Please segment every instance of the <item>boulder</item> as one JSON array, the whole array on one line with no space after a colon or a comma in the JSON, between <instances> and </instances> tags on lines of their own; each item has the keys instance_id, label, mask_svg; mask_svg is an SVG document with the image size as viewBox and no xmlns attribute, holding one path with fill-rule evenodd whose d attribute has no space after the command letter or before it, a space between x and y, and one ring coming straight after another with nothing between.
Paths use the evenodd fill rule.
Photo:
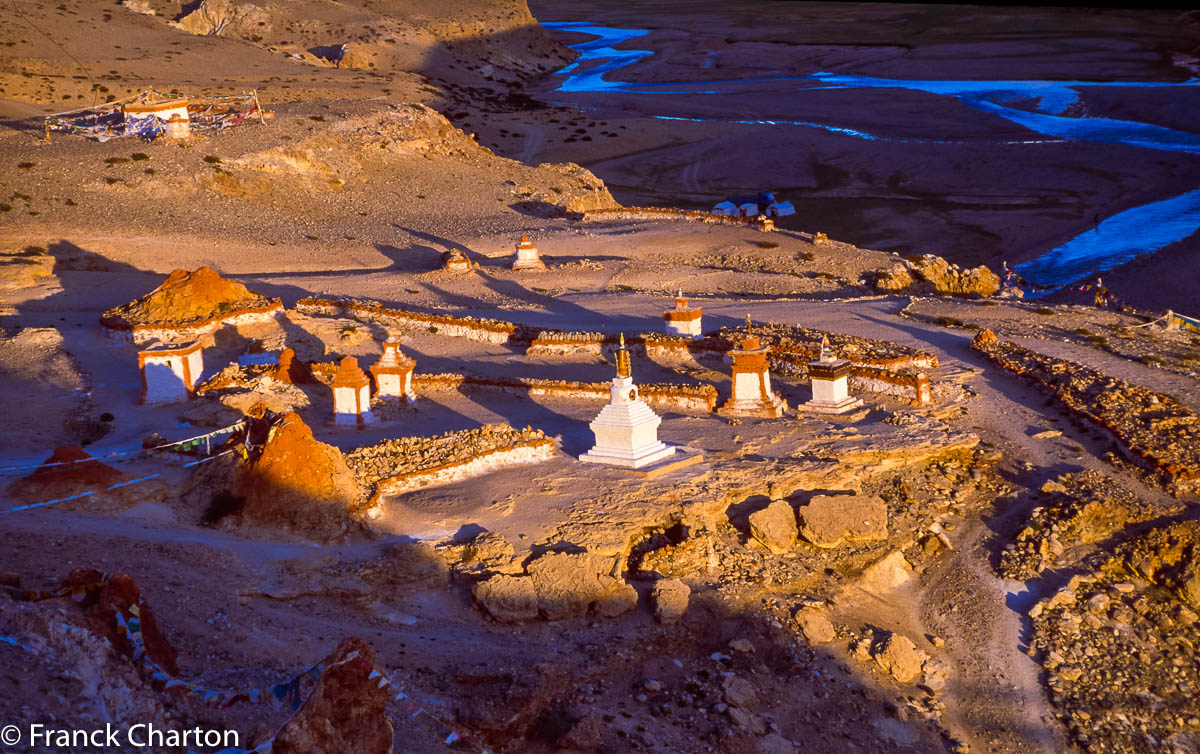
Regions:
<instances>
[{"instance_id":1,"label":"boulder","mask_svg":"<svg viewBox=\"0 0 1200 754\"><path fill-rule=\"evenodd\" d=\"M795 545L797 534L796 516L790 504L784 500L774 500L765 508L750 515L749 522L751 536L769 549L773 553L779 555L790 551Z\"/></svg>"},{"instance_id":2,"label":"boulder","mask_svg":"<svg viewBox=\"0 0 1200 754\"><path fill-rule=\"evenodd\" d=\"M473 592L476 599L493 618L503 622L520 622L540 616L550 620L580 617L592 612L605 617L614 617L635 607L637 603L637 590L620 578L620 558L590 553L549 552L526 564L525 575L496 574L475 586Z\"/></svg>"},{"instance_id":3,"label":"boulder","mask_svg":"<svg viewBox=\"0 0 1200 754\"><path fill-rule=\"evenodd\" d=\"M655 617L658 622L664 625L669 625L673 624L682 618L688 606L690 597L690 589L684 582L674 579L661 579L656 581L652 589L652 596Z\"/></svg>"},{"instance_id":4,"label":"boulder","mask_svg":"<svg viewBox=\"0 0 1200 754\"><path fill-rule=\"evenodd\" d=\"M877 496L846 495L832 496L818 495L799 510L800 527L799 534L805 540L821 548L833 548L848 543L886 540L888 534L887 525L887 504Z\"/></svg>"},{"instance_id":5,"label":"boulder","mask_svg":"<svg viewBox=\"0 0 1200 754\"><path fill-rule=\"evenodd\" d=\"M566 553L550 552L527 564L527 570L537 591L540 613L549 620L586 615L591 608L604 617L614 617L634 607L637 602L637 594L633 587L620 578L620 563L618 558L590 553Z\"/></svg>"},{"instance_id":6,"label":"boulder","mask_svg":"<svg viewBox=\"0 0 1200 754\"><path fill-rule=\"evenodd\" d=\"M371 675L375 668L374 652L361 638L346 638L323 663L324 669L312 692L300 709L277 733L271 748L272 754L390 754L393 749L393 729L387 710L392 694Z\"/></svg>"},{"instance_id":7,"label":"boulder","mask_svg":"<svg viewBox=\"0 0 1200 754\"><path fill-rule=\"evenodd\" d=\"M473 589L473 595L486 612L498 621L508 623L519 623L539 617L538 596L532 580L528 577L497 574L482 582L477 583Z\"/></svg>"},{"instance_id":8,"label":"boulder","mask_svg":"<svg viewBox=\"0 0 1200 754\"><path fill-rule=\"evenodd\" d=\"M871 657L882 669L890 674L900 683L911 683L922 671L923 666L929 656L917 648L913 641L902 635L889 632L873 644L870 651Z\"/></svg>"},{"instance_id":9,"label":"boulder","mask_svg":"<svg viewBox=\"0 0 1200 754\"><path fill-rule=\"evenodd\" d=\"M802 633L811 645L817 645L827 643L833 640L836 636L833 624L819 610L803 609L796 616L796 621Z\"/></svg>"},{"instance_id":10,"label":"boulder","mask_svg":"<svg viewBox=\"0 0 1200 754\"><path fill-rule=\"evenodd\" d=\"M902 551L897 549L890 552L864 569L859 582L862 589L875 594L882 594L909 584L913 578L913 572Z\"/></svg>"}]
</instances>

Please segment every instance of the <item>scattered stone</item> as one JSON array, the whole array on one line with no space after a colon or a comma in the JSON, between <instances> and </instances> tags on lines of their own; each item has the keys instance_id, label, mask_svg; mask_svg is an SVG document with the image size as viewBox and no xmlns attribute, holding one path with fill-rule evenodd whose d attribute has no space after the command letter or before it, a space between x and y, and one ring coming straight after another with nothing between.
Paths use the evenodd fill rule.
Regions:
<instances>
[{"instance_id":1,"label":"scattered stone","mask_svg":"<svg viewBox=\"0 0 1200 754\"><path fill-rule=\"evenodd\" d=\"M747 680L731 674L724 681L722 685L725 701L732 707L749 708L757 702L757 692L754 686Z\"/></svg>"},{"instance_id":2,"label":"scattered stone","mask_svg":"<svg viewBox=\"0 0 1200 754\"><path fill-rule=\"evenodd\" d=\"M748 640L744 638L737 638L730 641L729 646L732 651L744 654L752 654L756 651L754 645Z\"/></svg>"},{"instance_id":3,"label":"scattered stone","mask_svg":"<svg viewBox=\"0 0 1200 754\"><path fill-rule=\"evenodd\" d=\"M833 625L821 612L811 609L803 609L797 614L796 619L798 626L809 643L813 645L818 645L830 642L837 636Z\"/></svg>"}]
</instances>

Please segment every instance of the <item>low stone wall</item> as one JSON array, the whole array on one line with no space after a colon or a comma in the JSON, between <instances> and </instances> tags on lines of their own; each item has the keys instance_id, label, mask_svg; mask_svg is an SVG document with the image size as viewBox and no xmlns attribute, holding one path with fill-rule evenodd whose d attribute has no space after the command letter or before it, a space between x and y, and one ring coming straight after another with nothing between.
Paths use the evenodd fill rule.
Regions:
<instances>
[{"instance_id":1,"label":"low stone wall","mask_svg":"<svg viewBox=\"0 0 1200 754\"><path fill-rule=\"evenodd\" d=\"M983 330L973 339L972 347L1003 368L1037 385L1072 411L1103 428L1118 442L1130 457L1161 478L1166 486L1178 492L1193 492L1200 488L1200 416L1168 396L1132 384L1080 364L1044 355L1010 341L1001 341L989 330Z\"/></svg>"},{"instance_id":2,"label":"low stone wall","mask_svg":"<svg viewBox=\"0 0 1200 754\"><path fill-rule=\"evenodd\" d=\"M873 367L853 366L847 384L853 389L894 395L911 401L914 405L923 406L930 405L933 400L932 386L928 376L923 373L901 373Z\"/></svg>"},{"instance_id":3,"label":"low stone wall","mask_svg":"<svg viewBox=\"0 0 1200 754\"><path fill-rule=\"evenodd\" d=\"M369 322L385 324L397 324L412 328L418 328L439 334L490 343L505 344L513 340L533 341L539 330L496 319L421 312L393 307L386 307L375 301L344 298L325 298L309 297L297 302L296 310L307 315L342 316Z\"/></svg>"},{"instance_id":4,"label":"low stone wall","mask_svg":"<svg viewBox=\"0 0 1200 754\"><path fill-rule=\"evenodd\" d=\"M703 211L653 207L620 207L587 211L583 213L581 218L585 221L598 220L652 220L656 219L679 220L746 227L767 231L774 230L774 225L761 222L757 218L722 215Z\"/></svg>"},{"instance_id":5,"label":"low stone wall","mask_svg":"<svg viewBox=\"0 0 1200 754\"><path fill-rule=\"evenodd\" d=\"M447 484L464 479L479 476L507 467L538 463L554 458L558 451L554 441L548 438L543 441L526 443L487 452L464 461L452 463L386 480L380 483L366 511L368 518L375 518L382 514L381 498L388 495L398 495L423 488Z\"/></svg>"},{"instance_id":6,"label":"low stone wall","mask_svg":"<svg viewBox=\"0 0 1200 754\"><path fill-rule=\"evenodd\" d=\"M163 324L133 324L114 317L102 317L100 323L107 335L115 340L140 344L154 341L173 342L198 339L228 326L235 327L242 325L269 322L285 310L280 299L274 299L269 304L238 309L200 320L195 320L175 326Z\"/></svg>"},{"instance_id":7,"label":"low stone wall","mask_svg":"<svg viewBox=\"0 0 1200 754\"><path fill-rule=\"evenodd\" d=\"M556 442L541 431L530 428L518 430L506 425L487 425L477 429L453 432L433 437L410 437L385 440L375 445L358 448L346 454L346 462L354 474L362 496L366 499L367 516L376 517L381 513L380 500L384 495L398 495L415 489L447 483L484 474L507 466L544 461L554 457L557 452Z\"/></svg>"},{"instance_id":8,"label":"low stone wall","mask_svg":"<svg viewBox=\"0 0 1200 754\"><path fill-rule=\"evenodd\" d=\"M456 373L413 374L413 388L422 392L481 389L521 390L532 396L608 401L610 394L610 383L589 383L531 378L486 378ZM663 383L638 384L639 395L648 405L665 410L705 413L713 412L717 399L717 391L713 386Z\"/></svg>"}]
</instances>

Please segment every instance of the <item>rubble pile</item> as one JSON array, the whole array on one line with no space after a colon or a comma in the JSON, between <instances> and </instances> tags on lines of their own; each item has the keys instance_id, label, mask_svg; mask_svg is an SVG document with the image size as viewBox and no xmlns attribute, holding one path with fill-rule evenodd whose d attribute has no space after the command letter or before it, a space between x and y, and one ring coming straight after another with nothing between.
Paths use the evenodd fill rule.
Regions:
<instances>
[{"instance_id":1,"label":"rubble pile","mask_svg":"<svg viewBox=\"0 0 1200 754\"><path fill-rule=\"evenodd\" d=\"M927 254L920 257L911 257L895 263L889 268L876 271L875 285L878 291L893 293L920 294L935 293L956 296L991 297L1001 288L1001 279L984 265L966 271L935 255Z\"/></svg>"},{"instance_id":2,"label":"rubble pile","mask_svg":"<svg viewBox=\"0 0 1200 754\"><path fill-rule=\"evenodd\" d=\"M129 330L144 326L170 327L192 327L213 321L235 317L240 314L262 312L283 308L280 300L265 297L251 291L241 284L224 278L209 267L203 266L191 272L181 269L173 271L160 286L136 301L106 311L101 318L101 325L114 330Z\"/></svg>"},{"instance_id":3,"label":"rubble pile","mask_svg":"<svg viewBox=\"0 0 1200 754\"><path fill-rule=\"evenodd\" d=\"M1190 751L1200 746L1200 668L1195 659L1195 648L1200 639L1198 556L1200 524L1192 521L1156 529L1120 547L1116 555L1098 571L1072 578L1066 586L1030 609L1034 631L1031 649L1044 669L1050 699L1076 743L1088 750L1101 752Z\"/></svg>"},{"instance_id":4,"label":"rubble pile","mask_svg":"<svg viewBox=\"0 0 1200 754\"><path fill-rule=\"evenodd\" d=\"M1028 523L1001 553L1000 572L1004 578L1024 581L1036 576L1046 569L1062 565L1061 559L1068 548L1081 544L1089 544L1105 540L1128 525L1178 511L1179 507L1166 509L1151 505L1127 490L1110 477L1093 469L1066 474L1042 487L1042 492L1050 500L1032 509Z\"/></svg>"},{"instance_id":5,"label":"rubble pile","mask_svg":"<svg viewBox=\"0 0 1200 754\"><path fill-rule=\"evenodd\" d=\"M999 341L991 331L983 330L972 340L972 347L1000 366L1038 385L1074 412L1092 421L1113 435L1128 452L1160 477L1165 484L1177 492L1188 492L1200 486L1200 416L1168 396L1132 384L1077 363L1044 355L1010 341Z\"/></svg>"},{"instance_id":6,"label":"rubble pile","mask_svg":"<svg viewBox=\"0 0 1200 754\"><path fill-rule=\"evenodd\" d=\"M77 446L61 446L28 476L13 481L5 491L6 496L27 504L35 504L75 497L79 499L57 503L60 510L84 509L94 512L120 510L142 502L159 502L166 499L170 492L168 485L160 479L150 479L126 486L118 486L136 479L133 475L122 472L95 459Z\"/></svg>"},{"instance_id":7,"label":"rubble pile","mask_svg":"<svg viewBox=\"0 0 1200 754\"><path fill-rule=\"evenodd\" d=\"M361 530L355 517L360 499L359 487L341 452L336 447L317 441L309 428L296 413L287 413L272 427L260 453L238 468L228 492L241 502L236 511L241 523L286 530L317 541L337 541Z\"/></svg>"},{"instance_id":8,"label":"rubble pile","mask_svg":"<svg viewBox=\"0 0 1200 754\"><path fill-rule=\"evenodd\" d=\"M292 356L285 365L282 358L280 364L248 365L230 364L196 388L195 394L199 396L216 396L221 404L245 414L260 406L273 413L284 413L301 410L310 406L311 402L307 395L294 384L294 375L303 379L305 374L312 375L308 368Z\"/></svg>"},{"instance_id":9,"label":"rubble pile","mask_svg":"<svg viewBox=\"0 0 1200 754\"><path fill-rule=\"evenodd\" d=\"M495 424L468 430L455 431L432 437L408 437L387 439L377 444L358 448L347 454L345 460L366 498L383 481L462 463L492 452L525 446L552 443L542 430L529 427L519 430L505 424Z\"/></svg>"}]
</instances>

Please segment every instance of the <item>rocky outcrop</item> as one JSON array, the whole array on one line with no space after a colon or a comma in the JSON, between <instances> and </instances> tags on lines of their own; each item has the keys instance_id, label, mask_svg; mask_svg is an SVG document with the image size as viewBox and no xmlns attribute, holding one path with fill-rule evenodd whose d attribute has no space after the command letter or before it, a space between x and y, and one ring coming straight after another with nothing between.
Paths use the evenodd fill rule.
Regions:
<instances>
[{"instance_id":1,"label":"rocky outcrop","mask_svg":"<svg viewBox=\"0 0 1200 754\"><path fill-rule=\"evenodd\" d=\"M360 638L346 638L322 664L324 668L313 690L301 708L275 735L271 750L275 754L390 754L393 749L393 728L386 709L391 699L387 689L376 680L374 651Z\"/></svg>"},{"instance_id":2,"label":"rocky outcrop","mask_svg":"<svg viewBox=\"0 0 1200 754\"><path fill-rule=\"evenodd\" d=\"M964 270L935 255L927 254L921 257L913 257L894 263L890 268L878 270L876 274L875 287L882 292L912 294L925 294L934 293L953 296L990 297L996 294L1002 285L999 277L985 266Z\"/></svg>"},{"instance_id":3,"label":"rocky outcrop","mask_svg":"<svg viewBox=\"0 0 1200 754\"><path fill-rule=\"evenodd\" d=\"M902 683L913 682L922 671L923 665L930 658L927 654L917 649L915 643L903 635L889 632L873 643L870 650L871 657L879 667Z\"/></svg>"},{"instance_id":4,"label":"rocky outcrop","mask_svg":"<svg viewBox=\"0 0 1200 754\"><path fill-rule=\"evenodd\" d=\"M261 7L249 2L234 0L203 0L192 7L191 11L177 20L176 26L182 30L192 34L207 36L223 36L246 38L268 31L273 20L271 15Z\"/></svg>"},{"instance_id":5,"label":"rocky outcrop","mask_svg":"<svg viewBox=\"0 0 1200 754\"><path fill-rule=\"evenodd\" d=\"M774 500L766 508L749 515L749 525L751 536L766 547L773 553L779 555L790 551L796 543L797 535L797 525L796 516L790 504L784 500Z\"/></svg>"},{"instance_id":6,"label":"rocky outcrop","mask_svg":"<svg viewBox=\"0 0 1200 754\"><path fill-rule=\"evenodd\" d=\"M536 194L533 198L561 208L564 212L577 213L603 209L614 209L620 207L603 182L590 171L574 163L541 163L537 168L558 173L564 177L555 187L554 192L547 194Z\"/></svg>"},{"instance_id":7,"label":"rocky outcrop","mask_svg":"<svg viewBox=\"0 0 1200 754\"><path fill-rule=\"evenodd\" d=\"M881 498L874 496L848 495L829 496L817 495L798 511L800 523L799 535L806 541L820 548L834 548L845 544L886 540L888 535L887 524L887 505Z\"/></svg>"},{"instance_id":8,"label":"rocky outcrop","mask_svg":"<svg viewBox=\"0 0 1200 754\"><path fill-rule=\"evenodd\" d=\"M604 617L613 617L633 608L637 602L637 593L621 576L621 562L619 558L587 553L549 552L526 564L524 575L497 574L475 585L473 592L476 600L493 618L502 622L523 622L540 616L548 620L556 620L587 615L591 612Z\"/></svg>"},{"instance_id":9,"label":"rocky outcrop","mask_svg":"<svg viewBox=\"0 0 1200 754\"><path fill-rule=\"evenodd\" d=\"M654 583L651 593L655 618L660 624L669 625L676 623L682 618L688 607L691 590L684 582L676 579L660 579Z\"/></svg>"}]
</instances>

